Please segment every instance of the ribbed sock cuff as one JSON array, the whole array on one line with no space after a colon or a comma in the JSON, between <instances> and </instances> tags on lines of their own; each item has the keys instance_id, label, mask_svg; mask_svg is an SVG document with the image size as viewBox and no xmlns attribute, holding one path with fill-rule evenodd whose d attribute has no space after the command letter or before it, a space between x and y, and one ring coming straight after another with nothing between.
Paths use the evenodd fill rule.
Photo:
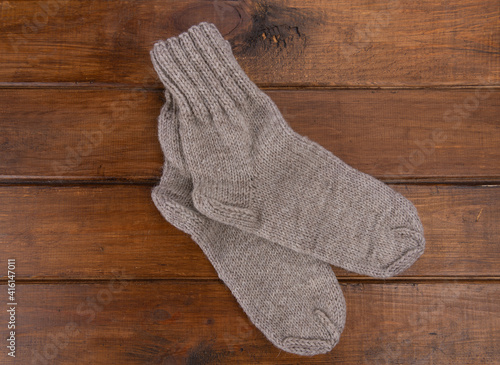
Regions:
<instances>
[{"instance_id":1,"label":"ribbed sock cuff","mask_svg":"<svg viewBox=\"0 0 500 365\"><path fill-rule=\"evenodd\" d=\"M176 37L158 41L151 52L151 56L154 67L165 87L179 103L189 106L192 111L202 117L206 117L206 113L212 114L214 105L226 110L237 104L248 102L249 98L257 95L260 91L257 87L247 76L234 57L229 42L225 40L213 24L202 22Z\"/></svg>"}]
</instances>

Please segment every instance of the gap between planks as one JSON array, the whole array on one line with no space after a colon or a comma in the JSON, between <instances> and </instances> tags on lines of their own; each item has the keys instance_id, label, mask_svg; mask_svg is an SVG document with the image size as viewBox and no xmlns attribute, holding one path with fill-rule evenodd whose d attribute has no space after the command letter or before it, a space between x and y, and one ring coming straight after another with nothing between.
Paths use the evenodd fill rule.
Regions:
<instances>
[{"instance_id":1,"label":"gap between planks","mask_svg":"<svg viewBox=\"0 0 500 365\"><path fill-rule=\"evenodd\" d=\"M414 277L404 276L385 279L372 278L368 277L347 277L337 276L339 283L352 284L420 284L432 283L433 284L439 284L443 283L454 284L464 283L469 284L473 283L482 284L500 284L500 277L496 276L467 276L463 277L453 276L448 277L444 276L427 277L423 276ZM102 279L66 279L58 278L56 279L16 279L16 284L23 285L35 285L50 284L59 285L82 284L96 284L109 282L110 278ZM213 278L185 277L187 278L151 278L135 279L119 278L120 281L135 282L174 282L205 283L216 282L223 283L222 279ZM7 279L1 278L0 285L6 285Z\"/></svg>"},{"instance_id":2,"label":"gap between planks","mask_svg":"<svg viewBox=\"0 0 500 365\"><path fill-rule=\"evenodd\" d=\"M104 185L127 186L133 185L140 186L154 186L160 182L160 177L153 179L148 178L140 179L112 178L80 179L63 179L45 178L25 176L21 178L16 176L11 178L4 176L0 178L0 187L19 186L55 186L59 187L72 186L89 186ZM485 178L473 178L461 177L457 178L449 177L443 177L438 180L434 177L431 179L422 178L402 179L393 180L380 178L379 180L387 184L394 185L402 185L425 186L429 185L440 186L461 186L490 187L500 185L500 176L492 179L491 177Z\"/></svg>"},{"instance_id":3,"label":"gap between planks","mask_svg":"<svg viewBox=\"0 0 500 365\"><path fill-rule=\"evenodd\" d=\"M337 85L333 86L309 85L302 86L298 85L290 86L285 84L281 85L277 84L258 84L257 86L262 90L285 91L295 91L299 90L310 91L349 90L444 90L479 89L489 89L500 90L500 84L496 85L473 84L453 85L423 85L385 86L363 85ZM159 92L163 91L163 87L159 85L141 86L136 84L79 82L0 82L0 89L53 89L76 90L126 90L135 91L140 90L144 91Z\"/></svg>"}]
</instances>

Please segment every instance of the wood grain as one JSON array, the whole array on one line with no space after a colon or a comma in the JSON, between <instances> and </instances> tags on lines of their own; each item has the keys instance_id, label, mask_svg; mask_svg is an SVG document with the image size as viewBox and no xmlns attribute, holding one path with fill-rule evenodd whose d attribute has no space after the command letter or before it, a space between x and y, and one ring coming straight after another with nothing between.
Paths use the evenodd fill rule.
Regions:
<instances>
[{"instance_id":1,"label":"wood grain","mask_svg":"<svg viewBox=\"0 0 500 365\"><path fill-rule=\"evenodd\" d=\"M160 282L142 283L120 280L129 273L121 273L112 281L100 284L36 285L21 285L18 290L19 301L18 334L16 359L8 364L259 364L465 364L496 364L500 354L498 343L500 339L500 292L495 285L450 283L446 284L342 284L349 311L345 330L338 345L328 354L311 357L307 359L278 350L253 326L226 287L221 282ZM5 324L6 311L1 311L0 318ZM6 329L1 326L2 337L6 337Z\"/></svg>"},{"instance_id":2,"label":"wood grain","mask_svg":"<svg viewBox=\"0 0 500 365\"><path fill-rule=\"evenodd\" d=\"M0 189L0 257L16 258L18 262L18 278L34 280L47 279L54 280L67 279L105 279L113 276L113 271L123 269L135 278L141 279L162 278L217 278L217 274L199 248L189 237L166 222L157 210L151 199L149 186L132 186L92 185L88 186L5 186ZM406 277L500 277L500 186L482 187L397 185L393 187L415 203L424 226L427 243L424 255L401 276ZM342 270L335 269L340 278L360 277Z\"/></svg>"},{"instance_id":3,"label":"wood grain","mask_svg":"<svg viewBox=\"0 0 500 365\"><path fill-rule=\"evenodd\" d=\"M196 1L192 0L172 1L76 1L60 0L2 2L0 29L3 36L0 45L0 82L7 86L13 83L67 83L71 85L109 84L160 86L149 61L149 51L156 40L173 36L202 21L213 21L233 46L238 59L250 78L262 86L378 87L386 86L498 85L500 80L499 34L500 12L497 0L457 0L452 4L425 0L416 2L351 0L328 1L301 0Z\"/></svg>"},{"instance_id":4,"label":"wood grain","mask_svg":"<svg viewBox=\"0 0 500 365\"><path fill-rule=\"evenodd\" d=\"M500 91L489 89L466 89L462 90L404 90L394 91L346 90L324 91L268 91L293 129L319 143L352 166L386 181L418 180L423 181L500 181L500 122L498 116L500 101ZM163 158L156 134L156 119L163 102L162 93L149 90L124 91L120 90L88 91L76 90L0 89L0 147L0 179L9 181L50 180L69 180L151 182L159 180Z\"/></svg>"},{"instance_id":5,"label":"wood grain","mask_svg":"<svg viewBox=\"0 0 500 365\"><path fill-rule=\"evenodd\" d=\"M17 358L6 356L7 310L0 310L0 335L4 340L0 364L93 364L213 365L218 364L406 364L498 364L500 357L500 46L500 9L498 0L414 1L318 0L147 0L24 0L0 1L0 291L6 293L6 259L16 258ZM389 183L416 205L424 226L427 242L425 254L403 274L390 280L374 280L334 267L347 301L347 323L339 345L329 354L306 358L278 351L250 321L194 241L165 221L152 202L149 192L160 176L163 158L157 138L157 117L163 102L163 90L148 55L155 41L177 35L201 21L213 21L231 44L242 69L273 98L293 129L319 143L352 166Z\"/></svg>"}]
</instances>

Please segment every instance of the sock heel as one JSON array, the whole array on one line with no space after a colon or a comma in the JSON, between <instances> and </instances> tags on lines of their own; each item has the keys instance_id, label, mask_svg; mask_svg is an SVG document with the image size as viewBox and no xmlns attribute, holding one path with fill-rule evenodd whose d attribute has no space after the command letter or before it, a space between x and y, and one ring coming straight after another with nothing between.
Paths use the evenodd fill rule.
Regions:
<instances>
[{"instance_id":1,"label":"sock heel","mask_svg":"<svg viewBox=\"0 0 500 365\"><path fill-rule=\"evenodd\" d=\"M250 209L228 205L220 202L212 198L207 197L201 193L194 190L192 194L193 203L197 210L203 214L222 223L235 226L254 229L258 227L259 221L257 213Z\"/></svg>"}]
</instances>

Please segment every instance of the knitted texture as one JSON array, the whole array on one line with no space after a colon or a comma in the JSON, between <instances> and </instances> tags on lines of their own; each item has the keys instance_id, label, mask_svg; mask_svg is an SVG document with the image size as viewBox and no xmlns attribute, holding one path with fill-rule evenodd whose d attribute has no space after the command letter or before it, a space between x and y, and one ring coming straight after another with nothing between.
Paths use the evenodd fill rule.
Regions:
<instances>
[{"instance_id":1,"label":"knitted texture","mask_svg":"<svg viewBox=\"0 0 500 365\"><path fill-rule=\"evenodd\" d=\"M159 119L159 138L165 157L163 172L160 182L152 191L152 197L155 204L167 221L190 235L201 248L250 319L275 346L288 352L303 355L312 355L329 352L336 344L344 327L346 311L344 298L337 280L330 266L318 260L298 253L254 235L210 219L198 212L193 205L192 196L193 184L182 155L179 133L179 110L167 91L167 103L163 106Z\"/></svg>"},{"instance_id":2,"label":"knitted texture","mask_svg":"<svg viewBox=\"0 0 500 365\"><path fill-rule=\"evenodd\" d=\"M195 207L204 215L299 252L357 273L383 278L398 274L414 263L424 250L425 243L422 226L415 208L407 199L376 179L352 168L316 143L294 132L285 121L273 101L250 80L235 60L229 43L225 41L213 24L201 23L175 38L156 43L152 54L157 72L178 105L180 121L179 131L187 166L194 184L192 196Z\"/></svg>"}]
</instances>

